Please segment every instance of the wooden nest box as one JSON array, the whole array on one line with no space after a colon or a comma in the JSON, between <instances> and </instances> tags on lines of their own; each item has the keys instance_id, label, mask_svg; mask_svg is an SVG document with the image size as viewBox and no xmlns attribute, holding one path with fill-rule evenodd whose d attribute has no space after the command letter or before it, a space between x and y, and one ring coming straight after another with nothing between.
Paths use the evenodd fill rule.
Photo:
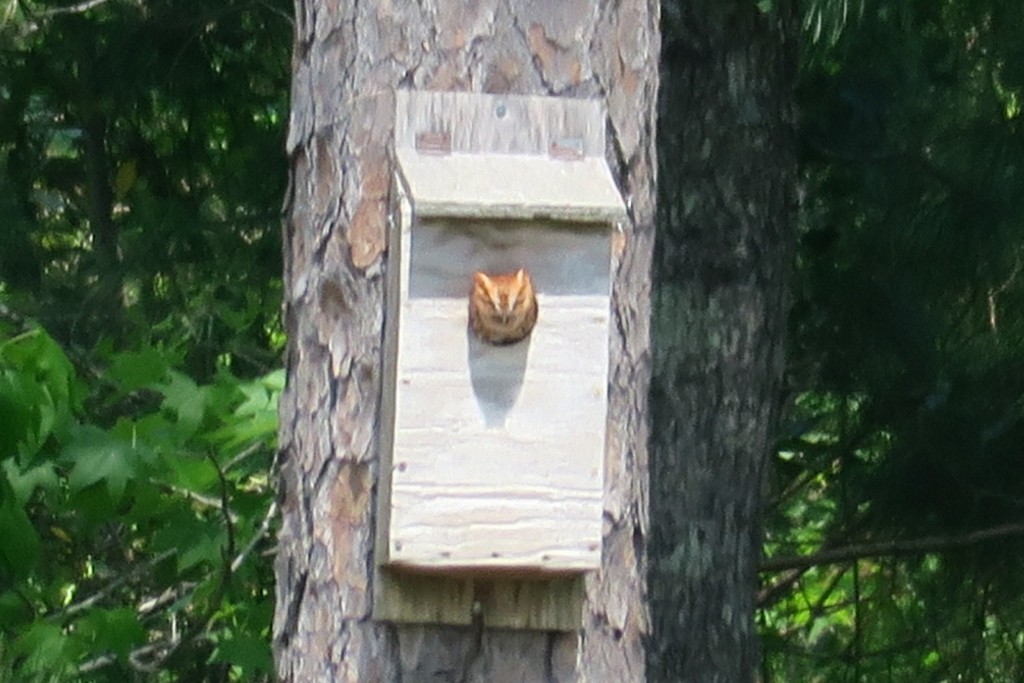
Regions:
<instances>
[{"instance_id":1,"label":"wooden nest box","mask_svg":"<svg viewBox=\"0 0 1024 683\"><path fill-rule=\"evenodd\" d=\"M399 218L389 242L382 484L379 514L377 615L385 619L465 623L482 609L480 586L489 581L487 595L500 602L501 586L531 582L534 602L547 604L568 585L578 592L580 574L600 567L608 374L612 232L626 211L605 160L604 111L597 100L402 91L397 94L396 145ZM523 277L530 281L536 302L535 324L521 341L493 344L470 328L470 306L488 307L481 320L503 326L513 305L524 307ZM536 605L519 607L533 615L488 616L490 622L514 627L575 628L570 599L557 619ZM471 305L471 295L479 271L493 287Z\"/></svg>"}]
</instances>

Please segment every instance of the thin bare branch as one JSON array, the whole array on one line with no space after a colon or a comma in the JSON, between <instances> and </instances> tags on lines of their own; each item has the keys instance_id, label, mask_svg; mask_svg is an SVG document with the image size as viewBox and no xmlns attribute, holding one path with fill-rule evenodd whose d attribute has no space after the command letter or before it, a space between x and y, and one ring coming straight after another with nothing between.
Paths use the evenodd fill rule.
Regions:
<instances>
[{"instance_id":1,"label":"thin bare branch","mask_svg":"<svg viewBox=\"0 0 1024 683\"><path fill-rule=\"evenodd\" d=\"M236 572L259 543L268 533L272 522L277 513L277 502L273 501L266 512L259 528L247 545L234 559L231 564L231 571Z\"/></svg>"},{"instance_id":2,"label":"thin bare branch","mask_svg":"<svg viewBox=\"0 0 1024 683\"><path fill-rule=\"evenodd\" d=\"M915 555L937 552L942 552L1007 537L1024 536L1024 522L1018 522L977 530L961 535L940 535L913 539L851 545L822 551L810 555L773 557L763 560L760 567L760 572L774 572L809 568L824 565L848 562L864 558Z\"/></svg>"},{"instance_id":3,"label":"thin bare branch","mask_svg":"<svg viewBox=\"0 0 1024 683\"><path fill-rule=\"evenodd\" d=\"M72 5L50 9L39 14L42 16L47 17L65 14L71 14L82 13L99 6L110 0L86 0Z\"/></svg>"},{"instance_id":4,"label":"thin bare branch","mask_svg":"<svg viewBox=\"0 0 1024 683\"><path fill-rule=\"evenodd\" d=\"M87 598L71 605L53 616L61 618L71 616L92 607L140 574L149 570L164 560L176 554L177 550L172 549L163 552L142 563L136 565Z\"/></svg>"}]
</instances>

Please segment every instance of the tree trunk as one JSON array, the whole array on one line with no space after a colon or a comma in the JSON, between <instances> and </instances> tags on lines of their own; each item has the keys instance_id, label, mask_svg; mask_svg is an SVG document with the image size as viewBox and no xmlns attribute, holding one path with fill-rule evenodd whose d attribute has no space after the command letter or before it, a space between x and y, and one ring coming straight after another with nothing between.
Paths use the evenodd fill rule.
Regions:
<instances>
[{"instance_id":1,"label":"tree trunk","mask_svg":"<svg viewBox=\"0 0 1024 683\"><path fill-rule=\"evenodd\" d=\"M754 681L759 659L754 614L761 532L761 493L770 450L783 366L787 289L793 231L792 188L795 176L792 84L795 70L791 6L783 0L763 14L751 0L695 0L665 6L666 71L661 97L659 228L654 260L654 295L652 408L650 585L653 640L648 662L650 681L710 683Z\"/></svg>"},{"instance_id":2,"label":"tree trunk","mask_svg":"<svg viewBox=\"0 0 1024 683\"><path fill-rule=\"evenodd\" d=\"M356 3L297 0L292 116L287 147L293 170L285 244L285 321L290 340L287 363L290 378L280 409L282 527L276 567L277 587L274 640L278 676L285 681L485 681L489 683L582 680L627 682L644 680L646 498L649 277L654 215L653 133L659 10L654 0L532 2L515 0ZM371 620L376 488L379 470L377 422L381 384L386 226L395 203L391 188L394 91L399 87L603 98L608 108L610 161L632 216L615 238L615 273L603 570L588 578L580 633L512 632L436 626L395 626Z\"/></svg>"}]
</instances>

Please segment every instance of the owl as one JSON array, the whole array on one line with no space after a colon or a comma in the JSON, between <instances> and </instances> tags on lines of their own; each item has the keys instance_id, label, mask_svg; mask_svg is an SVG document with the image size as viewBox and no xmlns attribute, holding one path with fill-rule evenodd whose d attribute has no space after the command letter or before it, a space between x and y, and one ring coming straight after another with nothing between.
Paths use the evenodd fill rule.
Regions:
<instances>
[{"instance_id":1,"label":"owl","mask_svg":"<svg viewBox=\"0 0 1024 683\"><path fill-rule=\"evenodd\" d=\"M479 271L474 273L473 284L469 299L469 327L482 341L495 345L507 345L520 341L530 334L537 320L538 306L531 278L523 268L517 271L503 274L489 275Z\"/></svg>"}]
</instances>

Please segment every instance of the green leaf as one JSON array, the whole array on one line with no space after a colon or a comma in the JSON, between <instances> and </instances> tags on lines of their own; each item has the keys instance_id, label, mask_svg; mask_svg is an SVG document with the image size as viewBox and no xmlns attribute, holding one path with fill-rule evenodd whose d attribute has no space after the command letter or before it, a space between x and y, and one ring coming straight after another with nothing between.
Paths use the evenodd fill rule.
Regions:
<instances>
[{"instance_id":1,"label":"green leaf","mask_svg":"<svg viewBox=\"0 0 1024 683\"><path fill-rule=\"evenodd\" d=\"M30 604L26 604L25 597L12 590L0 593L0 628L9 630L22 624L32 619L33 615ZM2 655L3 638L0 638L0 655Z\"/></svg>"},{"instance_id":2,"label":"green leaf","mask_svg":"<svg viewBox=\"0 0 1024 683\"><path fill-rule=\"evenodd\" d=\"M131 444L94 426L88 426L77 429L73 434L73 440L65 449L63 458L73 463L68 482L72 491L80 491L98 482L104 481L114 503L119 501L124 491L127 480L133 476L135 471L133 452Z\"/></svg>"},{"instance_id":3,"label":"green leaf","mask_svg":"<svg viewBox=\"0 0 1024 683\"><path fill-rule=\"evenodd\" d=\"M196 492L209 492L219 484L219 479L216 468L208 459L188 454L174 453L166 453L162 458L167 470L163 475L167 482L177 487Z\"/></svg>"},{"instance_id":4,"label":"green leaf","mask_svg":"<svg viewBox=\"0 0 1024 683\"><path fill-rule=\"evenodd\" d=\"M4 395L0 400L0 409L6 413L0 420L0 429L8 430L6 437L0 437L7 442L3 447L6 455L20 454L22 462L31 462L38 453L50 435L56 422L57 415L53 400L47 389L28 373L23 373L16 377L10 377L5 387L0 390Z\"/></svg>"},{"instance_id":5,"label":"green leaf","mask_svg":"<svg viewBox=\"0 0 1024 683\"><path fill-rule=\"evenodd\" d=\"M205 562L219 564L221 560L221 549L225 541L218 525L197 517L192 511L183 509L169 512L163 518L165 525L153 534L152 549L155 553L173 549L177 551L176 559L178 572L183 572Z\"/></svg>"},{"instance_id":6,"label":"green leaf","mask_svg":"<svg viewBox=\"0 0 1024 683\"><path fill-rule=\"evenodd\" d=\"M170 381L155 388L164 395L163 407L171 411L176 415L179 424L187 433L192 434L198 430L203 417L207 401L207 390L198 386L192 379L180 373L173 371L169 373Z\"/></svg>"},{"instance_id":7,"label":"green leaf","mask_svg":"<svg viewBox=\"0 0 1024 683\"><path fill-rule=\"evenodd\" d=\"M181 549L178 555L178 565L179 571L185 571L200 564L207 563L218 565L223 561L222 553L226 540L224 534L214 530L210 525L206 524L203 532L190 538L186 543L179 547Z\"/></svg>"},{"instance_id":8,"label":"green leaf","mask_svg":"<svg viewBox=\"0 0 1024 683\"><path fill-rule=\"evenodd\" d=\"M29 333L2 345L0 356L0 458L20 453L23 461L31 461L53 432L62 431L72 420L71 394L74 377L61 349L44 334Z\"/></svg>"},{"instance_id":9,"label":"green leaf","mask_svg":"<svg viewBox=\"0 0 1024 683\"><path fill-rule=\"evenodd\" d=\"M90 534L92 528L110 521L114 516L117 509L117 502L113 500L110 490L104 483L100 482L77 491L70 491L67 502L67 506L76 513L76 517L80 518L85 526L79 530Z\"/></svg>"},{"instance_id":10,"label":"green leaf","mask_svg":"<svg viewBox=\"0 0 1024 683\"><path fill-rule=\"evenodd\" d=\"M0 576L5 574L11 577L22 577L28 574L36 564L40 553L40 539L31 521L22 506L18 503L13 489L4 472L0 471L0 546L0 563L5 571L0 572Z\"/></svg>"},{"instance_id":11,"label":"green leaf","mask_svg":"<svg viewBox=\"0 0 1024 683\"><path fill-rule=\"evenodd\" d=\"M38 391L45 395L48 403L56 407L56 412L64 416L77 407L78 388L74 368L61 347L42 329L36 328L0 344L0 367L5 367L22 376L24 382L30 382L36 386Z\"/></svg>"},{"instance_id":12,"label":"green leaf","mask_svg":"<svg viewBox=\"0 0 1024 683\"><path fill-rule=\"evenodd\" d=\"M15 456L22 447L34 455L39 445L39 436L32 408L44 399L45 395L36 385L29 383L24 376L13 370L2 370L0 374L0 458Z\"/></svg>"},{"instance_id":13,"label":"green leaf","mask_svg":"<svg viewBox=\"0 0 1024 683\"><path fill-rule=\"evenodd\" d=\"M278 369L263 376L258 381L274 393L279 394L284 390L286 384L287 374L284 369Z\"/></svg>"},{"instance_id":14,"label":"green leaf","mask_svg":"<svg viewBox=\"0 0 1024 683\"><path fill-rule=\"evenodd\" d=\"M272 446L276 438L278 423L277 404L284 379L283 373L274 372L252 382L237 383L234 388L242 393L243 399L222 421L222 426L210 432L209 437L216 443L228 449L233 450L260 441Z\"/></svg>"},{"instance_id":15,"label":"green leaf","mask_svg":"<svg viewBox=\"0 0 1024 683\"><path fill-rule=\"evenodd\" d=\"M213 654L213 661L230 663L241 668L245 680L251 680L260 675L270 675L273 671L273 659L270 644L266 639L259 638L252 636L240 635L229 639L218 644Z\"/></svg>"},{"instance_id":16,"label":"green leaf","mask_svg":"<svg viewBox=\"0 0 1024 683\"><path fill-rule=\"evenodd\" d=\"M112 652L122 658L127 657L132 648L146 641L146 630L142 627L135 609L128 607L113 609L92 609L80 622L81 635L89 641L93 652Z\"/></svg>"},{"instance_id":17,"label":"green leaf","mask_svg":"<svg viewBox=\"0 0 1024 683\"><path fill-rule=\"evenodd\" d=\"M237 415L244 416L249 416L259 414L274 409L274 404L271 393L263 386L258 383L245 383L239 387L245 397L243 401L234 411Z\"/></svg>"},{"instance_id":18,"label":"green leaf","mask_svg":"<svg viewBox=\"0 0 1024 683\"><path fill-rule=\"evenodd\" d=\"M155 452L166 452L184 444L191 435L182 431L176 421L170 416L157 412L139 416L134 419L121 418L113 431L123 438L131 438L134 442L156 445Z\"/></svg>"},{"instance_id":19,"label":"green leaf","mask_svg":"<svg viewBox=\"0 0 1024 683\"><path fill-rule=\"evenodd\" d=\"M18 505L25 505L38 487L46 491L55 491L60 484L56 471L51 463L46 463L20 472L13 458L0 463L0 465L9 482Z\"/></svg>"},{"instance_id":20,"label":"green leaf","mask_svg":"<svg viewBox=\"0 0 1024 683\"><path fill-rule=\"evenodd\" d=\"M215 441L228 449L235 449L256 441L265 441L272 442L276 436L278 424L277 411L268 411L227 425L211 433L210 437Z\"/></svg>"},{"instance_id":21,"label":"green leaf","mask_svg":"<svg viewBox=\"0 0 1024 683\"><path fill-rule=\"evenodd\" d=\"M161 353L155 349L148 347L140 351L119 353L114 358L108 370L108 376L117 381L124 392L131 392L144 387L150 386L164 378L168 370L166 361Z\"/></svg>"},{"instance_id":22,"label":"green leaf","mask_svg":"<svg viewBox=\"0 0 1024 683\"><path fill-rule=\"evenodd\" d=\"M69 640L60 627L51 623L38 621L30 626L28 630L15 640L13 648L15 653L25 658L22 667L23 673L44 674L51 674L59 672L66 668L69 648Z\"/></svg>"},{"instance_id":23,"label":"green leaf","mask_svg":"<svg viewBox=\"0 0 1024 683\"><path fill-rule=\"evenodd\" d=\"M60 346L42 328L35 328L27 332L0 344L0 357L5 365L30 371L44 384L49 385L54 396L68 397L74 376L74 368Z\"/></svg>"},{"instance_id":24,"label":"green leaf","mask_svg":"<svg viewBox=\"0 0 1024 683\"><path fill-rule=\"evenodd\" d=\"M147 522L151 520L160 520L166 513L169 507L177 503L177 498L173 495L164 495L156 484L144 479L138 479L131 488L132 498L132 505L126 516L134 522Z\"/></svg>"}]
</instances>

